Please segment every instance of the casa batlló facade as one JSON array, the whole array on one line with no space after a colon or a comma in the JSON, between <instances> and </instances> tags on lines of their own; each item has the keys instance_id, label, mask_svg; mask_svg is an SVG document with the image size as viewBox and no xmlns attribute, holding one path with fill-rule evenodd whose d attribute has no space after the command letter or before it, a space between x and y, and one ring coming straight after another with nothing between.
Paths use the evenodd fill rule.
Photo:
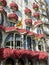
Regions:
<instances>
[{"instance_id":1,"label":"casa batll\u00f3 facade","mask_svg":"<svg viewBox=\"0 0 49 65\"><path fill-rule=\"evenodd\" d=\"M49 22L47 16L47 9L48 11L47 5L48 7L46 0L0 0L0 65L48 65L48 55L47 51L48 53L49 43L48 45L49 39L49 35L48 37L49 33L49 27L48 29L49 25Z\"/></svg>"}]
</instances>

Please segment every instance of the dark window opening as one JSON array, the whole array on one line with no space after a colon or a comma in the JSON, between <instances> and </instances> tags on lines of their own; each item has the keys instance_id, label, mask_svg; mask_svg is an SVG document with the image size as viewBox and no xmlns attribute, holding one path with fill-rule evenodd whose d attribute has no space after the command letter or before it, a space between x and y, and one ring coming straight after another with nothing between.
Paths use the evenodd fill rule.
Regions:
<instances>
[{"instance_id":1,"label":"dark window opening","mask_svg":"<svg viewBox=\"0 0 49 65\"><path fill-rule=\"evenodd\" d=\"M0 31L0 43L2 43L2 33Z\"/></svg>"},{"instance_id":2,"label":"dark window opening","mask_svg":"<svg viewBox=\"0 0 49 65\"><path fill-rule=\"evenodd\" d=\"M24 65L24 60L20 59L18 61L18 65Z\"/></svg>"},{"instance_id":3,"label":"dark window opening","mask_svg":"<svg viewBox=\"0 0 49 65\"><path fill-rule=\"evenodd\" d=\"M30 30L30 27L28 26L26 26L26 30Z\"/></svg>"},{"instance_id":4,"label":"dark window opening","mask_svg":"<svg viewBox=\"0 0 49 65\"><path fill-rule=\"evenodd\" d=\"M41 45L38 45L38 49L41 50Z\"/></svg>"},{"instance_id":5,"label":"dark window opening","mask_svg":"<svg viewBox=\"0 0 49 65\"><path fill-rule=\"evenodd\" d=\"M10 58L9 57L6 61L5 65L14 65L14 60Z\"/></svg>"},{"instance_id":6,"label":"dark window opening","mask_svg":"<svg viewBox=\"0 0 49 65\"><path fill-rule=\"evenodd\" d=\"M28 49L32 50L31 49L31 37L27 37L27 39Z\"/></svg>"},{"instance_id":7,"label":"dark window opening","mask_svg":"<svg viewBox=\"0 0 49 65\"><path fill-rule=\"evenodd\" d=\"M12 25L12 28L15 24L16 23L10 22L10 28Z\"/></svg>"},{"instance_id":8,"label":"dark window opening","mask_svg":"<svg viewBox=\"0 0 49 65\"><path fill-rule=\"evenodd\" d=\"M3 25L4 19L4 18L3 14L0 14L0 24Z\"/></svg>"},{"instance_id":9,"label":"dark window opening","mask_svg":"<svg viewBox=\"0 0 49 65\"><path fill-rule=\"evenodd\" d=\"M17 46L20 46L20 41L17 41Z\"/></svg>"}]
</instances>

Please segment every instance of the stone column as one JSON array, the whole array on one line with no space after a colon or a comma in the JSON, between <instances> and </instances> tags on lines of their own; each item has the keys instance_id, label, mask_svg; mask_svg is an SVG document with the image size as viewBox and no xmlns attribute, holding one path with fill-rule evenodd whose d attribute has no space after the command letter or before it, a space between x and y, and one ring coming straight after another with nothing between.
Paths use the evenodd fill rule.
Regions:
<instances>
[{"instance_id":1,"label":"stone column","mask_svg":"<svg viewBox=\"0 0 49 65\"><path fill-rule=\"evenodd\" d=\"M22 49L24 49L24 37L22 33L21 37L22 43Z\"/></svg>"},{"instance_id":2,"label":"stone column","mask_svg":"<svg viewBox=\"0 0 49 65\"><path fill-rule=\"evenodd\" d=\"M49 65L49 52L48 54L48 65Z\"/></svg>"},{"instance_id":3,"label":"stone column","mask_svg":"<svg viewBox=\"0 0 49 65\"><path fill-rule=\"evenodd\" d=\"M16 65L18 65L18 59L16 59L15 64Z\"/></svg>"},{"instance_id":4,"label":"stone column","mask_svg":"<svg viewBox=\"0 0 49 65\"><path fill-rule=\"evenodd\" d=\"M38 46L38 40L36 40L36 51L39 51Z\"/></svg>"},{"instance_id":5,"label":"stone column","mask_svg":"<svg viewBox=\"0 0 49 65\"><path fill-rule=\"evenodd\" d=\"M43 46L43 50L46 51L45 44L44 40L42 38Z\"/></svg>"},{"instance_id":6,"label":"stone column","mask_svg":"<svg viewBox=\"0 0 49 65\"><path fill-rule=\"evenodd\" d=\"M14 32L13 41L13 50L15 47L15 34Z\"/></svg>"},{"instance_id":7,"label":"stone column","mask_svg":"<svg viewBox=\"0 0 49 65\"><path fill-rule=\"evenodd\" d=\"M2 60L0 65L4 65L4 62Z\"/></svg>"},{"instance_id":8,"label":"stone column","mask_svg":"<svg viewBox=\"0 0 49 65\"><path fill-rule=\"evenodd\" d=\"M34 44L31 36L31 47L33 52L33 44Z\"/></svg>"},{"instance_id":9,"label":"stone column","mask_svg":"<svg viewBox=\"0 0 49 65\"><path fill-rule=\"evenodd\" d=\"M28 49L27 40L27 35L26 38L26 51Z\"/></svg>"},{"instance_id":10,"label":"stone column","mask_svg":"<svg viewBox=\"0 0 49 65\"><path fill-rule=\"evenodd\" d=\"M26 57L25 61L25 65L28 65L28 59Z\"/></svg>"}]
</instances>

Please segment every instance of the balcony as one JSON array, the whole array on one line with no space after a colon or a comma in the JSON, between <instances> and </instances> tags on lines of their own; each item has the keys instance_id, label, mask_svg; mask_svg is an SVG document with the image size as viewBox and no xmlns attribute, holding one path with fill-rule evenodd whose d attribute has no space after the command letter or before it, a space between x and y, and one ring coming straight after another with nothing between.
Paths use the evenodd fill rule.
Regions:
<instances>
[{"instance_id":1,"label":"balcony","mask_svg":"<svg viewBox=\"0 0 49 65\"><path fill-rule=\"evenodd\" d=\"M24 11L26 15L31 16L31 10L28 8L27 7Z\"/></svg>"},{"instance_id":2,"label":"balcony","mask_svg":"<svg viewBox=\"0 0 49 65\"><path fill-rule=\"evenodd\" d=\"M33 25L32 24L32 20L30 19L25 19L25 24L29 26Z\"/></svg>"},{"instance_id":3,"label":"balcony","mask_svg":"<svg viewBox=\"0 0 49 65\"><path fill-rule=\"evenodd\" d=\"M0 5L4 6L4 8L7 4L6 0L0 0Z\"/></svg>"},{"instance_id":4,"label":"balcony","mask_svg":"<svg viewBox=\"0 0 49 65\"><path fill-rule=\"evenodd\" d=\"M38 12L34 12L36 13L33 13L33 15L35 18L39 18L40 14Z\"/></svg>"},{"instance_id":5,"label":"balcony","mask_svg":"<svg viewBox=\"0 0 49 65\"><path fill-rule=\"evenodd\" d=\"M38 10L38 5L34 3L33 3L32 7L34 8L32 9Z\"/></svg>"},{"instance_id":6,"label":"balcony","mask_svg":"<svg viewBox=\"0 0 49 65\"><path fill-rule=\"evenodd\" d=\"M18 10L18 6L15 2L11 2L13 3L10 3L10 7L13 11L17 11Z\"/></svg>"},{"instance_id":7,"label":"balcony","mask_svg":"<svg viewBox=\"0 0 49 65\"><path fill-rule=\"evenodd\" d=\"M10 14L9 14L8 18L13 21L15 22L18 21L18 16L16 14L12 13Z\"/></svg>"}]
</instances>

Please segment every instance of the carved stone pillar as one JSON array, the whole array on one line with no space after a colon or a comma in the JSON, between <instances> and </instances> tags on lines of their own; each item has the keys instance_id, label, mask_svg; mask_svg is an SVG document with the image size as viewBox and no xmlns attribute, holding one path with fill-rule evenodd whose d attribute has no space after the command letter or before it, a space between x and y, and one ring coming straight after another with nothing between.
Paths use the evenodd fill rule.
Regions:
<instances>
[{"instance_id":1,"label":"carved stone pillar","mask_svg":"<svg viewBox=\"0 0 49 65\"><path fill-rule=\"evenodd\" d=\"M16 59L15 64L16 65L18 65L18 59Z\"/></svg>"},{"instance_id":2,"label":"carved stone pillar","mask_svg":"<svg viewBox=\"0 0 49 65\"><path fill-rule=\"evenodd\" d=\"M26 51L28 48L27 39L27 35L26 38Z\"/></svg>"},{"instance_id":3,"label":"carved stone pillar","mask_svg":"<svg viewBox=\"0 0 49 65\"><path fill-rule=\"evenodd\" d=\"M23 65L28 65L28 59L26 57L25 62L25 64Z\"/></svg>"},{"instance_id":4,"label":"carved stone pillar","mask_svg":"<svg viewBox=\"0 0 49 65\"><path fill-rule=\"evenodd\" d=\"M21 35L22 45L22 49L24 49L24 35Z\"/></svg>"}]
</instances>

